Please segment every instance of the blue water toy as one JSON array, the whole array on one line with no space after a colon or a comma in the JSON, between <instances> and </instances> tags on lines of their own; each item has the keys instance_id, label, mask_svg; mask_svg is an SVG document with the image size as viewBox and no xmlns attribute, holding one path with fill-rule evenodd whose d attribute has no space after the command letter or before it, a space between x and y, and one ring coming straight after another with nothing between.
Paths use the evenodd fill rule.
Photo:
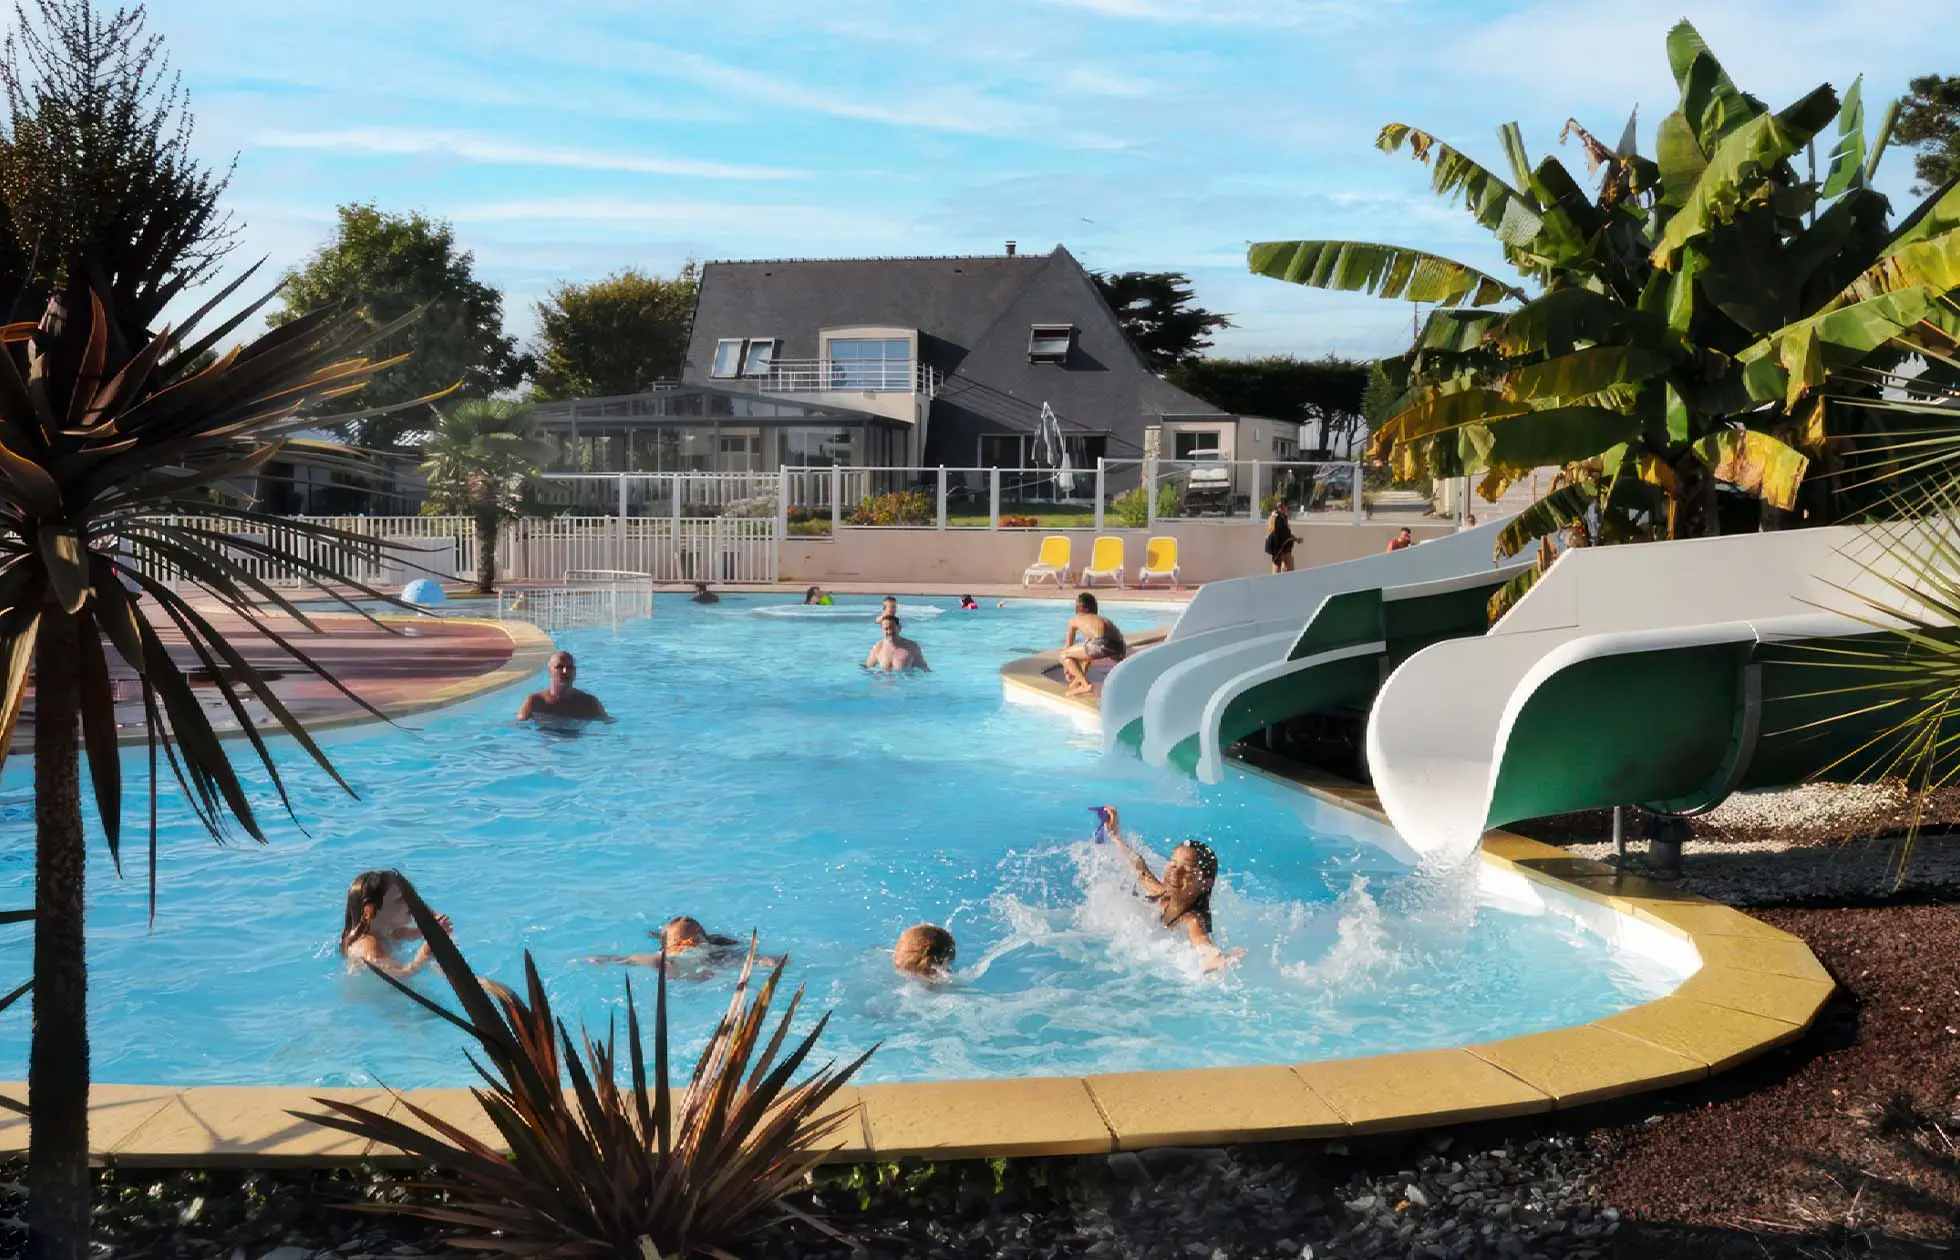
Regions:
<instances>
[{"instance_id":1,"label":"blue water toy","mask_svg":"<svg viewBox=\"0 0 1960 1260\"><path fill-rule=\"evenodd\" d=\"M1091 812L1097 816L1097 824L1092 841L1097 844L1107 844L1111 838L1108 829L1108 806L1089 806Z\"/></svg>"},{"instance_id":2,"label":"blue water toy","mask_svg":"<svg viewBox=\"0 0 1960 1260\"><path fill-rule=\"evenodd\" d=\"M438 605L446 602L446 593L439 583L429 578L419 578L407 584L402 591L401 598L404 602L424 606Z\"/></svg>"}]
</instances>

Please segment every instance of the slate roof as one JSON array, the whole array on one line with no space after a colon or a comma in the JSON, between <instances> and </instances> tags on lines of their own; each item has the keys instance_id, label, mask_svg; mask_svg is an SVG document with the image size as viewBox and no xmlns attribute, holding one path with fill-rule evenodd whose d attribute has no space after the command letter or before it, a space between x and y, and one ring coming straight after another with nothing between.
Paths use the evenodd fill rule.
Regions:
<instances>
[{"instance_id":1,"label":"slate roof","mask_svg":"<svg viewBox=\"0 0 1960 1260\"><path fill-rule=\"evenodd\" d=\"M1087 272L1065 247L1049 253L958 257L710 262L703 267L683 381L707 384L717 339L732 337L779 337L778 360L816 359L821 328L873 324L920 330L922 359L942 377L928 438L934 447L953 442L947 462L965 462L974 456L968 441L980 432L1033 431L1043 402L1051 404L1067 430L1111 433L1111 455L1140 453L1143 428L1164 416L1226 414L1154 375L1133 348ZM1072 324L1080 331L1067 365L1029 363L1027 352L1030 327L1039 323Z\"/></svg>"}]
</instances>

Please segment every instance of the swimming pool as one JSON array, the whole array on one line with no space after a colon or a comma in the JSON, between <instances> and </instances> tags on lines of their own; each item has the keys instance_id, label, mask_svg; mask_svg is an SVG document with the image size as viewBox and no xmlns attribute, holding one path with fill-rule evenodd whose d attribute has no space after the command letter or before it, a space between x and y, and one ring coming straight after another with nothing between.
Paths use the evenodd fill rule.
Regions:
<instances>
[{"instance_id":1,"label":"swimming pool","mask_svg":"<svg viewBox=\"0 0 1960 1260\"><path fill-rule=\"evenodd\" d=\"M857 669L876 636L875 601L862 601L863 620L767 615L783 597L728 597L713 607L661 596L653 619L557 636L620 722L570 737L513 726L516 691L387 727L335 733L326 743L362 799L344 798L315 774L295 773L303 831L281 822L270 845L214 846L168 792L157 924L149 928L140 855L118 881L98 840L91 849L90 952L95 1078L106 1082L430 1086L468 1083L459 1037L369 976L348 976L333 947L348 879L367 867L400 866L455 924L457 938L482 973L516 981L524 948L534 952L563 1013L599 1026L621 1002L622 969L585 964L586 956L648 948L647 931L679 912L791 954L790 980L808 986L810 1015L835 1010L825 1046L839 1056L880 1041L866 1081L1036 1075L1315 1060L1480 1041L1576 1024L1666 993L1682 973L1615 950L1561 916L1509 913L1466 881L1413 874L1367 841L1370 824L1252 775L1209 788L1127 758L1108 759L1064 716L1002 703L1000 663L1058 643L1067 612L1055 602L958 612L952 600L906 599L941 611L909 622L934 671L890 680ZM1225 978L1203 978L1088 835L1088 805L1109 800L1159 859L1177 836L1208 837L1221 856L1218 934L1249 957ZM920 919L947 924L959 940L960 981L932 992L899 981L888 960L896 933ZM30 773L18 763L0 782L4 905L26 897L32 870ZM692 1052L727 1003L728 974L672 991L675 1038ZM27 1019L0 1016L0 1073L25 1074ZM25 975L29 945L22 932L0 944L0 975ZM1132 632L1168 616L1110 608Z\"/></svg>"}]
</instances>

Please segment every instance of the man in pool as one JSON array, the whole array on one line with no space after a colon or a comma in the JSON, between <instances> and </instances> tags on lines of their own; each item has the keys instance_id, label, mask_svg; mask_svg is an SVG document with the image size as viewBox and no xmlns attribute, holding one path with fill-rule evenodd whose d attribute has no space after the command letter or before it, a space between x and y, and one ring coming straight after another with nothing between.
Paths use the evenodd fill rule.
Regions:
<instances>
[{"instance_id":1,"label":"man in pool","mask_svg":"<svg viewBox=\"0 0 1960 1260\"><path fill-rule=\"evenodd\" d=\"M580 721L587 720L614 721L601 702L591 693L575 688L576 664L571 652L557 651L548 659L547 668L549 683L545 689L534 693L525 699L516 715L518 721L546 718Z\"/></svg>"},{"instance_id":2,"label":"man in pool","mask_svg":"<svg viewBox=\"0 0 1960 1260\"><path fill-rule=\"evenodd\" d=\"M912 670L930 672L921 648L916 642L902 636L900 619L895 615L882 618L883 636L863 662L863 668L883 670L889 672Z\"/></svg>"},{"instance_id":3,"label":"man in pool","mask_svg":"<svg viewBox=\"0 0 1960 1260\"><path fill-rule=\"evenodd\" d=\"M714 604L720 602L719 596L710 591L706 582L698 581L694 583L695 592L690 601L697 604Z\"/></svg>"}]
</instances>

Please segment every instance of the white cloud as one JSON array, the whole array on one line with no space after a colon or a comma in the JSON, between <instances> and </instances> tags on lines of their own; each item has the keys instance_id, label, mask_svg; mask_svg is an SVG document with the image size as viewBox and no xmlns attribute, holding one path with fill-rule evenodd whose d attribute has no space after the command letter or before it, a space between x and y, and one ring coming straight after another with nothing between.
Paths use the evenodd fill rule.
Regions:
<instances>
[{"instance_id":1,"label":"white cloud","mask_svg":"<svg viewBox=\"0 0 1960 1260\"><path fill-rule=\"evenodd\" d=\"M868 100L804 86L774 74L750 70L695 53L643 44L652 73L683 78L718 91L832 117L957 134L989 136L1028 130L1034 121L1025 107L969 92L926 94L888 90L880 100Z\"/></svg>"},{"instance_id":2,"label":"white cloud","mask_svg":"<svg viewBox=\"0 0 1960 1260\"><path fill-rule=\"evenodd\" d=\"M471 133L386 127L368 127L328 131L279 131L254 136L251 143L264 148L300 149L381 155L450 157L477 163L548 167L731 180L777 180L801 178L806 172L774 167L742 165L516 143Z\"/></svg>"}]
</instances>

